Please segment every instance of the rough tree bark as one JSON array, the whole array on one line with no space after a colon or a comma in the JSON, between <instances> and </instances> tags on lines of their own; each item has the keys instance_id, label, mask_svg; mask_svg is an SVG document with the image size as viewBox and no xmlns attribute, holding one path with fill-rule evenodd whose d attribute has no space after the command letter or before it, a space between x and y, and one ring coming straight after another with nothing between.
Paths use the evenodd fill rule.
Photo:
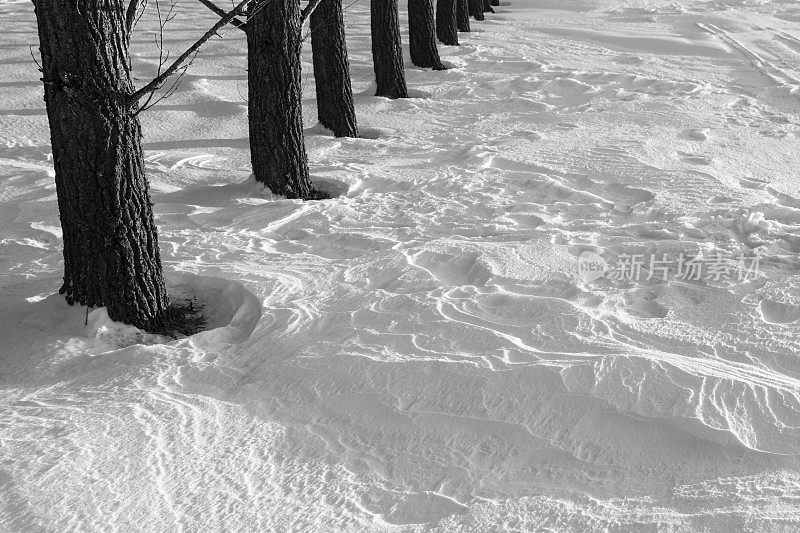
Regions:
<instances>
[{"instance_id":1,"label":"rough tree bark","mask_svg":"<svg viewBox=\"0 0 800 533\"><path fill-rule=\"evenodd\" d=\"M457 32L456 15L457 0L437 0L436 15L436 30L438 39L445 45L459 45Z\"/></svg>"},{"instance_id":2,"label":"rough tree bark","mask_svg":"<svg viewBox=\"0 0 800 533\"><path fill-rule=\"evenodd\" d=\"M312 14L310 18L313 64L317 98L318 118L321 124L332 131L336 137L357 137L358 133L349 70L349 65L345 39L342 0L322 0Z\"/></svg>"},{"instance_id":3,"label":"rough tree bark","mask_svg":"<svg viewBox=\"0 0 800 533\"><path fill-rule=\"evenodd\" d=\"M470 21L469 23L470 15L469 0L457 0L457 27L458 31L465 32L470 32Z\"/></svg>"},{"instance_id":4,"label":"rough tree bark","mask_svg":"<svg viewBox=\"0 0 800 533\"><path fill-rule=\"evenodd\" d=\"M376 96L380 96L394 99L408 97L404 72L403 57L400 32L397 0L371 0L371 30L373 62L377 87Z\"/></svg>"},{"instance_id":5,"label":"rough tree bark","mask_svg":"<svg viewBox=\"0 0 800 533\"><path fill-rule=\"evenodd\" d=\"M310 199L315 197L309 178L308 162L304 142L301 100L301 24L299 0L272 0L256 6L258 0L252 0L250 9L251 13L246 24L248 51L248 86L249 134L252 168L256 180L268 186L273 193L292 198Z\"/></svg>"},{"instance_id":6,"label":"rough tree bark","mask_svg":"<svg viewBox=\"0 0 800 533\"><path fill-rule=\"evenodd\" d=\"M483 10L484 0L469 0L470 13L476 20L480 21L485 20L485 16Z\"/></svg>"},{"instance_id":7,"label":"rough tree bark","mask_svg":"<svg viewBox=\"0 0 800 533\"><path fill-rule=\"evenodd\" d=\"M433 0L408 0L409 39L411 60L414 65L424 68L431 68L435 70L444 70L445 68L441 61L437 48Z\"/></svg>"},{"instance_id":8,"label":"rough tree bark","mask_svg":"<svg viewBox=\"0 0 800 533\"><path fill-rule=\"evenodd\" d=\"M110 318L151 331L163 326L168 307L156 230L144 169L140 124L136 115L137 108L126 101L134 91L130 76L129 33L126 21L126 4L121 0L34 0L39 33L46 108L50 127L56 186L64 245L64 282L59 292L65 295L68 302L91 306L106 306Z\"/></svg>"}]
</instances>

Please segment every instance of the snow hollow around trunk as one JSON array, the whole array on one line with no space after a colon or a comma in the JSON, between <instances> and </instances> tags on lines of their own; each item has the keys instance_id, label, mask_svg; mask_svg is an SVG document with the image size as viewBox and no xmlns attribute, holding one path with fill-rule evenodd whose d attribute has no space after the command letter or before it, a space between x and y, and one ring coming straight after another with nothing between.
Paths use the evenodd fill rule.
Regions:
<instances>
[{"instance_id":1,"label":"snow hollow around trunk","mask_svg":"<svg viewBox=\"0 0 800 533\"><path fill-rule=\"evenodd\" d=\"M251 334L262 313L262 307L257 298L239 283L222 279L182 272L166 274L167 287L171 303L194 310L202 330L188 337L194 342L205 345L241 343ZM92 310L88 313L86 335L96 340L97 344L96 348L118 349L136 344L154 344L168 342L175 340L161 335L144 332L138 328L111 320L105 307Z\"/></svg>"}]
</instances>

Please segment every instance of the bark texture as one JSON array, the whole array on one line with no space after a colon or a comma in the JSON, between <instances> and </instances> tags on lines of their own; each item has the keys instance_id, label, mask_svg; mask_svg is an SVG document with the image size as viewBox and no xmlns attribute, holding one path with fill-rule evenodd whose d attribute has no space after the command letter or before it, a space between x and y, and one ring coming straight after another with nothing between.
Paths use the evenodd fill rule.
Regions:
<instances>
[{"instance_id":1,"label":"bark texture","mask_svg":"<svg viewBox=\"0 0 800 533\"><path fill-rule=\"evenodd\" d=\"M438 39L445 45L459 45L458 39L456 19L457 3L458 0L437 0L436 15L436 30Z\"/></svg>"},{"instance_id":2,"label":"bark texture","mask_svg":"<svg viewBox=\"0 0 800 533\"><path fill-rule=\"evenodd\" d=\"M371 0L371 30L373 62L377 86L376 95L394 99L408 97L407 89L404 72L403 57L400 32L397 0Z\"/></svg>"},{"instance_id":3,"label":"bark texture","mask_svg":"<svg viewBox=\"0 0 800 533\"><path fill-rule=\"evenodd\" d=\"M310 17L313 64L316 89L319 122L334 133L335 137L357 137L358 133L349 70L349 64L345 40L342 0L322 0Z\"/></svg>"},{"instance_id":4,"label":"bark texture","mask_svg":"<svg viewBox=\"0 0 800 533\"><path fill-rule=\"evenodd\" d=\"M248 84L249 134L252 168L256 180L268 186L273 193L292 198L308 199L315 196L310 182L307 157L304 141L301 100L301 46L300 7L299 0L273 0L258 4L253 0L250 9L253 13L247 23L248 63Z\"/></svg>"},{"instance_id":5,"label":"bark texture","mask_svg":"<svg viewBox=\"0 0 800 533\"><path fill-rule=\"evenodd\" d=\"M470 13L476 20L480 21L485 20L485 17L483 9L483 4L484 0L469 0Z\"/></svg>"},{"instance_id":6,"label":"bark texture","mask_svg":"<svg viewBox=\"0 0 800 533\"><path fill-rule=\"evenodd\" d=\"M490 0L482 0L483 2L483 11L486 12L495 13L494 9L491 7Z\"/></svg>"},{"instance_id":7,"label":"bark texture","mask_svg":"<svg viewBox=\"0 0 800 533\"><path fill-rule=\"evenodd\" d=\"M465 32L470 32L470 15L469 0L457 0L457 27L458 31Z\"/></svg>"},{"instance_id":8,"label":"bark texture","mask_svg":"<svg viewBox=\"0 0 800 533\"><path fill-rule=\"evenodd\" d=\"M124 102L133 92L128 51L129 35L125 17L127 4L120 0L34 0L40 43L45 101L50 128L58 202L64 242L64 282L59 292L65 295L68 302L91 306L106 306L110 318L150 331L163 327L168 306L157 236L144 168L140 125L135 111Z\"/></svg>"},{"instance_id":9,"label":"bark texture","mask_svg":"<svg viewBox=\"0 0 800 533\"><path fill-rule=\"evenodd\" d=\"M434 11L433 0L408 0L408 9L410 52L412 63L419 67L437 70L444 70L438 51L436 39L436 25Z\"/></svg>"}]
</instances>

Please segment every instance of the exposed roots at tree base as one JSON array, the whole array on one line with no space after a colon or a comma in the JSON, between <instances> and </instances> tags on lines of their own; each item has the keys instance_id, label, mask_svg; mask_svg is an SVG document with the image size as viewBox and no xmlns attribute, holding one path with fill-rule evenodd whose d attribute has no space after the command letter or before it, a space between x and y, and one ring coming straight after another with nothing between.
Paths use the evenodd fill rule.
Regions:
<instances>
[{"instance_id":1,"label":"exposed roots at tree base","mask_svg":"<svg viewBox=\"0 0 800 533\"><path fill-rule=\"evenodd\" d=\"M324 191L317 189L312 189L309 195L305 200L323 200L332 199L332 196L328 193Z\"/></svg>"},{"instance_id":2,"label":"exposed roots at tree base","mask_svg":"<svg viewBox=\"0 0 800 533\"><path fill-rule=\"evenodd\" d=\"M168 307L154 327L146 329L147 333L161 335L172 339L176 339L193 335L206 329L208 322L204 314L205 306L199 303L194 299L184 298L180 299L170 299ZM85 301L70 290L66 281L59 290L59 294L64 295L67 303L71 306L77 304L90 309L99 306L97 302Z\"/></svg>"},{"instance_id":3,"label":"exposed roots at tree base","mask_svg":"<svg viewBox=\"0 0 800 533\"><path fill-rule=\"evenodd\" d=\"M84 295L76 294L69 283L65 280L61 287L59 288L58 293L65 296L66 302L70 305L78 304L82 306L94 307L98 304Z\"/></svg>"},{"instance_id":4,"label":"exposed roots at tree base","mask_svg":"<svg viewBox=\"0 0 800 533\"><path fill-rule=\"evenodd\" d=\"M199 304L193 299L181 299L179 300L170 300L169 305L164 314L161 327L157 328L149 333L161 335L174 339L190 336L205 330L208 323L206 316L204 314L205 306Z\"/></svg>"}]
</instances>

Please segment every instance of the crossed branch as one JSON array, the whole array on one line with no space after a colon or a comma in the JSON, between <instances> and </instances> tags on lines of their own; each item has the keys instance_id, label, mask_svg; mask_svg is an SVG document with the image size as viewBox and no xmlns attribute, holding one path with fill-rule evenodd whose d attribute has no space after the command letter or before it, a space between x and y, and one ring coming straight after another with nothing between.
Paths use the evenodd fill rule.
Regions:
<instances>
[{"instance_id":1,"label":"crossed branch","mask_svg":"<svg viewBox=\"0 0 800 533\"><path fill-rule=\"evenodd\" d=\"M204 44L212 37L223 27L228 24L235 18L243 13L251 0L241 0L234 10L221 17L219 21L210 29L197 41L180 55L173 63L160 74L147 84L133 93L128 97L126 102L129 107L134 107L145 96L161 88L170 77L183 67L184 63L192 57L203 44Z\"/></svg>"},{"instance_id":2,"label":"crossed branch","mask_svg":"<svg viewBox=\"0 0 800 533\"><path fill-rule=\"evenodd\" d=\"M160 54L158 73L154 79L128 97L126 103L131 108L137 106L140 100L147 97L145 104L137 113L150 107L153 93L163 87L167 80L179 71L185 72L199 49L204 44L224 26L231 24L243 31L247 31L247 23L237 18L245 13L248 4L255 0L242 0L232 11L228 12L219 7L210 0L197 0L220 17L216 24L190 47L186 50L168 67L162 71L166 58L162 62ZM126 24L130 33L141 15L138 9L140 4L146 5L147 0L131 0L126 12ZM301 25L305 23L322 0L310 0L301 13ZM256 9L256 11L261 9L271 0L265 0ZM177 85L177 81L168 92L168 95L173 93ZM247 17L252 17L255 12L247 13ZM162 26L162 46L163 44L163 23ZM160 49L163 54L163 45Z\"/></svg>"},{"instance_id":3,"label":"crossed branch","mask_svg":"<svg viewBox=\"0 0 800 533\"><path fill-rule=\"evenodd\" d=\"M322 0L310 0L301 13L301 26L305 23ZM223 9L219 7L210 0L198 0L198 1L220 17L224 17L229 14ZM247 31L247 23L235 18L231 20L231 24L245 32Z\"/></svg>"}]
</instances>

